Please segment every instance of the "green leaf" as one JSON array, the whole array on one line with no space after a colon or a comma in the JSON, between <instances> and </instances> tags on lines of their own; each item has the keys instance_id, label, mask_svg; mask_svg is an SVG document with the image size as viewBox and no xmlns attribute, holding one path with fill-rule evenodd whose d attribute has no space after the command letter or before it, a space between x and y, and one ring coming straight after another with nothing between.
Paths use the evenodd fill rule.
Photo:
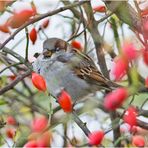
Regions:
<instances>
[{"instance_id":1,"label":"green leaf","mask_svg":"<svg viewBox=\"0 0 148 148\"><path fill-rule=\"evenodd\" d=\"M4 100L2 99L1 99L0 100L0 105L4 105L8 103Z\"/></svg>"},{"instance_id":2,"label":"green leaf","mask_svg":"<svg viewBox=\"0 0 148 148\"><path fill-rule=\"evenodd\" d=\"M138 70L134 67L133 66L130 70L130 75L132 83L133 86L137 88L138 88L138 87L140 83L139 84L139 79L137 71Z\"/></svg>"}]
</instances>

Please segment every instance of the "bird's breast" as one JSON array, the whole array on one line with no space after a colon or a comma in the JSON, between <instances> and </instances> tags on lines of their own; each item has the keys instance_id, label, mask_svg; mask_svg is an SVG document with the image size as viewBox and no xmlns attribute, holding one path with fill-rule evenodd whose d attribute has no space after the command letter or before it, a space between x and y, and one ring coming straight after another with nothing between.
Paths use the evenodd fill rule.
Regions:
<instances>
[{"instance_id":1,"label":"bird's breast","mask_svg":"<svg viewBox=\"0 0 148 148\"><path fill-rule=\"evenodd\" d=\"M40 74L43 75L46 80L48 90L53 96L57 97L57 95L62 91L60 90L64 89L70 94L73 99L80 99L80 98L85 96L90 93L90 85L82 79L76 76L72 70L64 63L57 61L53 62L55 63L43 62L41 65Z\"/></svg>"}]
</instances>

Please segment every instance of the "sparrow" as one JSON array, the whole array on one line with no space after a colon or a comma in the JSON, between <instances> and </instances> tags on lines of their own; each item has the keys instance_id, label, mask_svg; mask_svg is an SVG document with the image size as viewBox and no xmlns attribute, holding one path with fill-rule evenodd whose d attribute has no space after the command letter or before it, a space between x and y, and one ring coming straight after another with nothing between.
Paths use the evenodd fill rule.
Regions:
<instances>
[{"instance_id":1,"label":"sparrow","mask_svg":"<svg viewBox=\"0 0 148 148\"><path fill-rule=\"evenodd\" d=\"M90 57L79 50L71 47L69 43L61 39L57 38L49 38L43 42L43 51L37 58L33 64L33 70L38 73L44 77L47 85L47 89L49 93L50 94L56 98L58 97L62 90L66 90L72 98L74 100L78 100L83 98L90 94L103 89L104 90L110 91L111 89L109 84L109 80L103 76L101 72L98 69L94 62Z\"/></svg>"}]
</instances>

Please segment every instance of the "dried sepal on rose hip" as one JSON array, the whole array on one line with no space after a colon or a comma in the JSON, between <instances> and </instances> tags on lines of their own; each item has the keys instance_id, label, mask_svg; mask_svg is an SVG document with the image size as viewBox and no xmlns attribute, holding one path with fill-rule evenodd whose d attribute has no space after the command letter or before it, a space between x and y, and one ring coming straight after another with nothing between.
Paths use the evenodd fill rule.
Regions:
<instances>
[{"instance_id":1,"label":"dried sepal on rose hip","mask_svg":"<svg viewBox=\"0 0 148 148\"><path fill-rule=\"evenodd\" d=\"M16 79L16 75L9 75L8 78L12 81Z\"/></svg>"},{"instance_id":2,"label":"dried sepal on rose hip","mask_svg":"<svg viewBox=\"0 0 148 148\"><path fill-rule=\"evenodd\" d=\"M44 78L42 78L44 77L34 72L32 74L32 82L35 87L39 90L45 92L47 88L46 86L46 82Z\"/></svg>"},{"instance_id":3,"label":"dried sepal on rose hip","mask_svg":"<svg viewBox=\"0 0 148 148\"><path fill-rule=\"evenodd\" d=\"M58 96L58 102L63 110L65 111L63 112L68 112L66 113L71 112L72 112L73 106L72 99L68 92L64 90L62 90L60 94Z\"/></svg>"},{"instance_id":4,"label":"dried sepal on rose hip","mask_svg":"<svg viewBox=\"0 0 148 148\"><path fill-rule=\"evenodd\" d=\"M93 131L95 132L91 132L88 136L89 140L88 138L88 143L91 145L100 145L104 137L104 132L102 131Z\"/></svg>"},{"instance_id":5,"label":"dried sepal on rose hip","mask_svg":"<svg viewBox=\"0 0 148 148\"><path fill-rule=\"evenodd\" d=\"M115 90L114 91L107 94L104 100L104 106L107 110L111 110L111 111L116 109L120 107L126 99L128 96L128 90L125 88L119 88Z\"/></svg>"},{"instance_id":6,"label":"dried sepal on rose hip","mask_svg":"<svg viewBox=\"0 0 148 148\"><path fill-rule=\"evenodd\" d=\"M10 128L6 129L6 135L8 138L13 139L15 137L16 131L14 128Z\"/></svg>"}]
</instances>

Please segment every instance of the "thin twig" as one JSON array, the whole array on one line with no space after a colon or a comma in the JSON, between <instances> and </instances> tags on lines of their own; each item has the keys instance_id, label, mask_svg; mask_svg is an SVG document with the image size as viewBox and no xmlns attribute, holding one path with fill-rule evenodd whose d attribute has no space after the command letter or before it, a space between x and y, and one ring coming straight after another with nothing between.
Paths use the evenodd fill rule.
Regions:
<instances>
[{"instance_id":1,"label":"thin twig","mask_svg":"<svg viewBox=\"0 0 148 148\"><path fill-rule=\"evenodd\" d=\"M0 71L0 74L3 73L3 72L11 67L14 67L23 63L19 62L19 63L15 63L10 65L6 67Z\"/></svg>"},{"instance_id":2,"label":"thin twig","mask_svg":"<svg viewBox=\"0 0 148 148\"><path fill-rule=\"evenodd\" d=\"M93 39L96 51L96 53L98 60L98 64L100 67L101 71L105 77L109 79L109 74L106 63L104 53L102 46L103 40L98 29L97 25L98 25L94 17L93 12L93 11L90 1L84 5L84 9L87 16L87 20L89 23L88 29Z\"/></svg>"},{"instance_id":3,"label":"thin twig","mask_svg":"<svg viewBox=\"0 0 148 148\"><path fill-rule=\"evenodd\" d=\"M79 33L74 36L73 36L69 39L66 41L68 42L73 39L79 36L85 31L88 26L87 24L84 29Z\"/></svg>"},{"instance_id":4,"label":"thin twig","mask_svg":"<svg viewBox=\"0 0 148 148\"><path fill-rule=\"evenodd\" d=\"M148 98L146 98L146 99L142 104L140 108L142 109L143 107L146 103L147 101L148 103Z\"/></svg>"},{"instance_id":5,"label":"thin twig","mask_svg":"<svg viewBox=\"0 0 148 148\"><path fill-rule=\"evenodd\" d=\"M85 29L87 25L86 25L84 16L83 11L81 7L82 6L79 6L81 14L82 14L82 20L84 31L84 52L88 51L87 50L87 36L86 29Z\"/></svg>"},{"instance_id":6,"label":"thin twig","mask_svg":"<svg viewBox=\"0 0 148 148\"><path fill-rule=\"evenodd\" d=\"M26 51L25 49L26 52L25 57L25 61L28 62L28 55L29 45L29 41L28 28L26 26L25 30L26 36Z\"/></svg>"},{"instance_id":7,"label":"thin twig","mask_svg":"<svg viewBox=\"0 0 148 148\"><path fill-rule=\"evenodd\" d=\"M0 90L0 95L1 95L11 89L22 80L26 77L30 75L31 74L31 70L30 69L21 75L17 76L17 78L13 81L11 82L13 83L8 84L8 85L1 89Z\"/></svg>"},{"instance_id":8,"label":"thin twig","mask_svg":"<svg viewBox=\"0 0 148 148\"><path fill-rule=\"evenodd\" d=\"M80 19L78 23L78 26L75 32L73 33L68 41L68 42L77 36L77 34L80 29L81 24L82 20Z\"/></svg>"},{"instance_id":9,"label":"thin twig","mask_svg":"<svg viewBox=\"0 0 148 148\"><path fill-rule=\"evenodd\" d=\"M17 59L22 63L23 63L28 67L26 68L32 69L32 65L28 62L26 62L24 58L20 55L6 47L3 47L2 51L3 49L3 53L4 52L11 55ZM2 45L1 43L0 45Z\"/></svg>"},{"instance_id":10,"label":"thin twig","mask_svg":"<svg viewBox=\"0 0 148 148\"><path fill-rule=\"evenodd\" d=\"M77 112L73 111L72 114L74 118L74 120L81 129L82 129L86 136L88 136L90 133L89 129L87 128L86 123L83 123L76 113Z\"/></svg>"},{"instance_id":11,"label":"thin twig","mask_svg":"<svg viewBox=\"0 0 148 148\"><path fill-rule=\"evenodd\" d=\"M95 22L99 23L98 24L102 22L112 15L113 15L113 12L112 12L108 14L102 18Z\"/></svg>"}]
</instances>

